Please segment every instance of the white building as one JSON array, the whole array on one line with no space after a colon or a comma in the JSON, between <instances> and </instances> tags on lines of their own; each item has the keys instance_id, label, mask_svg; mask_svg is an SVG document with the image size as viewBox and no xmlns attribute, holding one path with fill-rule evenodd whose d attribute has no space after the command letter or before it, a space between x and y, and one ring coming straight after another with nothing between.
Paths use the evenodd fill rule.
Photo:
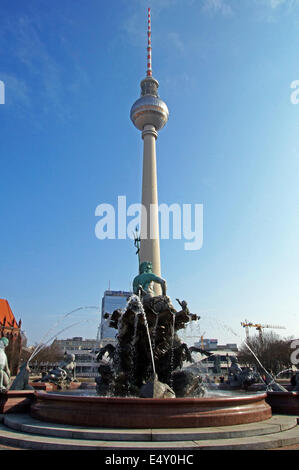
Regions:
<instances>
[{"instance_id":1,"label":"white building","mask_svg":"<svg viewBox=\"0 0 299 470\"><path fill-rule=\"evenodd\" d=\"M79 377L94 377L98 375L98 363L96 360L96 352L99 348L99 344L97 340L93 339L84 339L81 337L75 337L62 340L55 340L64 353L71 354L75 354L76 370L76 375Z\"/></svg>"},{"instance_id":2,"label":"white building","mask_svg":"<svg viewBox=\"0 0 299 470\"><path fill-rule=\"evenodd\" d=\"M194 346L202 349L210 353L214 353L214 356L205 357L205 355L200 353L195 353L199 356L194 360L200 360L205 367L210 371L213 372L215 365L215 359L216 355L220 360L221 373L226 375L231 364L231 358L237 356L238 352L238 347L236 343L231 343L224 345L218 344L218 339L213 339L203 338L202 341L195 343Z\"/></svg>"},{"instance_id":3,"label":"white building","mask_svg":"<svg viewBox=\"0 0 299 470\"><path fill-rule=\"evenodd\" d=\"M109 343L114 344L116 343L117 330L113 328L109 327L109 319L104 318L105 313L112 314L115 310L120 309L124 310L127 304L128 299L132 294L132 292L124 291L116 291L106 290L102 299L102 309L100 329L100 337L98 338L101 346L104 346Z\"/></svg>"}]
</instances>

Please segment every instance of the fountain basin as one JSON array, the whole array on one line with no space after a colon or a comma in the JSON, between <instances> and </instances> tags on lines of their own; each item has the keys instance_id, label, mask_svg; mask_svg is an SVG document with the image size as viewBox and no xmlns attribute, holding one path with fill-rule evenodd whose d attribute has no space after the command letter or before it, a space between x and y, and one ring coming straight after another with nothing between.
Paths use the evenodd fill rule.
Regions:
<instances>
[{"instance_id":1,"label":"fountain basin","mask_svg":"<svg viewBox=\"0 0 299 470\"><path fill-rule=\"evenodd\" d=\"M271 407L274 413L290 415L297 415L299 418L299 392L278 392L272 391L274 392L268 392L266 400Z\"/></svg>"},{"instance_id":2,"label":"fountain basin","mask_svg":"<svg viewBox=\"0 0 299 470\"><path fill-rule=\"evenodd\" d=\"M35 400L30 409L31 416L40 420L45 421L66 424L97 427L142 429L149 428L184 428L220 426L226 426L258 422L271 418L272 414L271 408L266 402L266 394L232 397L156 399L104 397L69 396L61 394L49 394L45 392L35 392Z\"/></svg>"},{"instance_id":3,"label":"fountain basin","mask_svg":"<svg viewBox=\"0 0 299 470\"><path fill-rule=\"evenodd\" d=\"M54 383L46 382L30 382L29 385L33 387L36 390L51 391L55 391L59 390L58 385ZM69 385L68 389L71 390L76 390L81 387L81 383L79 382L71 382Z\"/></svg>"},{"instance_id":4,"label":"fountain basin","mask_svg":"<svg viewBox=\"0 0 299 470\"><path fill-rule=\"evenodd\" d=\"M35 394L34 390L11 390L13 391L8 390L0 393L0 414L13 413L25 413L29 411L31 403L34 399L34 394Z\"/></svg>"}]
</instances>

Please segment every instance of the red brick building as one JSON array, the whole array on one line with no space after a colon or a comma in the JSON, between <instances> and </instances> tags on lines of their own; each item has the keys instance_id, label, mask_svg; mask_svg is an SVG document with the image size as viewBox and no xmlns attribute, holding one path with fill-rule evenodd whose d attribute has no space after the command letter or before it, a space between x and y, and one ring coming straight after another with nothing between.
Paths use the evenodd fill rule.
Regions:
<instances>
[{"instance_id":1,"label":"red brick building","mask_svg":"<svg viewBox=\"0 0 299 470\"><path fill-rule=\"evenodd\" d=\"M0 337L7 337L9 341L9 344L5 350L8 358L8 361L12 376L16 374L18 368L21 350L22 337L21 336L21 320L17 322L7 300L3 299L0 299Z\"/></svg>"}]
</instances>

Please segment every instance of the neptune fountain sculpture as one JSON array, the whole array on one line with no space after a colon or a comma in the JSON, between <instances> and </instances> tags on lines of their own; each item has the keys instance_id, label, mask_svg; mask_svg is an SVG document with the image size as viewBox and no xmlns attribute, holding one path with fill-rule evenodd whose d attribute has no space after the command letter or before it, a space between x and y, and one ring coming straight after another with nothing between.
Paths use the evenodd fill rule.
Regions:
<instances>
[{"instance_id":1,"label":"neptune fountain sculpture","mask_svg":"<svg viewBox=\"0 0 299 470\"><path fill-rule=\"evenodd\" d=\"M178 337L177 332L185 327L187 323L200 319L197 315L190 313L185 301L178 301L181 307L181 311L176 311L169 298L166 294L166 281L152 273L152 266L150 262L145 262L140 265L139 275L133 280L133 290L134 294L129 300L125 311L116 310L105 318L109 319L109 326L118 329L116 348L110 344L101 349L96 358L100 362L99 369L100 377L97 378L97 390L100 395L129 396L149 397L148 393L155 397L155 391L165 397L202 396L204 392L201 376L182 370L183 363L187 361L192 362L191 352L185 343ZM162 288L162 295L153 296L152 282L160 284ZM102 361L106 352L110 356L110 361Z\"/></svg>"}]
</instances>

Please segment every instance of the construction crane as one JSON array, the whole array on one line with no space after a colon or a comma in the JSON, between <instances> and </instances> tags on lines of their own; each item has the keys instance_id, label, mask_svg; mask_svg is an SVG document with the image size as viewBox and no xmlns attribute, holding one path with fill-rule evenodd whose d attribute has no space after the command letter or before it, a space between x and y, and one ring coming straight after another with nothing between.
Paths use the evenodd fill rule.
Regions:
<instances>
[{"instance_id":1,"label":"construction crane","mask_svg":"<svg viewBox=\"0 0 299 470\"><path fill-rule=\"evenodd\" d=\"M206 332L203 332L201 336L200 335L200 339L201 349L204 350L204 336ZM192 339L197 338L197 336L184 336L184 339Z\"/></svg>"},{"instance_id":2,"label":"construction crane","mask_svg":"<svg viewBox=\"0 0 299 470\"><path fill-rule=\"evenodd\" d=\"M260 340L263 341L263 336L262 331L264 328L275 329L285 329L285 327L284 326L272 325L265 325L252 323L245 320L245 322L241 322L241 326L245 328L246 335L246 339L249 340L249 328L252 327L256 328L259 334Z\"/></svg>"}]
</instances>

